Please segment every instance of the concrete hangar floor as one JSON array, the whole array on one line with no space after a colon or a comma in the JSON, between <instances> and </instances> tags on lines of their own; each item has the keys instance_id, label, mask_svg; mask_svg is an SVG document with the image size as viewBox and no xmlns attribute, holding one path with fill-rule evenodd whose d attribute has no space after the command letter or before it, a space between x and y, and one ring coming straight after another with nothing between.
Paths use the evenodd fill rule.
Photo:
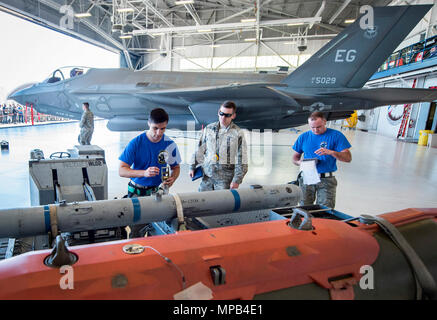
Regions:
<instances>
[{"instance_id":1,"label":"concrete hangar floor","mask_svg":"<svg viewBox=\"0 0 437 320\"><path fill-rule=\"evenodd\" d=\"M336 175L338 181L336 209L352 216L363 214L374 215L409 208L437 207L437 148L429 148L410 143L399 142L394 139L368 132L344 131L352 146L351 150L353 158L351 163L339 163ZM51 153L70 150L76 145L79 131L77 122L36 126L0 128L0 140L9 141L9 151L2 150L0 157L0 209L30 206L28 161L30 157L30 150L41 149L47 159ZM249 171L240 188L246 188L253 184L279 184L286 183L296 178L299 169L291 163L292 151L291 147L299 133L287 130L279 133L267 134L249 133ZM129 141L140 132L112 132L107 129L105 120L96 121L92 143L105 150L105 155L108 168L108 199L119 198L126 194L128 179L118 176L119 156ZM176 193L197 191L200 180L192 182L188 175L188 163L196 142L194 134L184 135L180 132L167 130L166 134L172 137L176 141L182 156L181 175L169 192ZM307 130L307 125L298 129Z\"/></svg>"}]
</instances>

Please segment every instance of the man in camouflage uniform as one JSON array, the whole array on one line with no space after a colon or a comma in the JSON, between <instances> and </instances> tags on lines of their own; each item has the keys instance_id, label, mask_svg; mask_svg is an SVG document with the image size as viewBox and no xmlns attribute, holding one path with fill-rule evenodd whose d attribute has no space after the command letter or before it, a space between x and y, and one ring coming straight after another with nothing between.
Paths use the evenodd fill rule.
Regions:
<instances>
[{"instance_id":1,"label":"man in camouflage uniform","mask_svg":"<svg viewBox=\"0 0 437 320\"><path fill-rule=\"evenodd\" d=\"M83 104L83 108L84 112L82 115L81 120L79 125L81 129L79 136L79 143L82 145L90 145L90 143L94 128L94 116L92 112L91 112L89 108L89 104L86 102L84 103Z\"/></svg>"},{"instance_id":2,"label":"man in camouflage uniform","mask_svg":"<svg viewBox=\"0 0 437 320\"><path fill-rule=\"evenodd\" d=\"M199 187L199 191L203 191L229 189L234 189L238 188L248 170L247 153L247 148L244 133L233 121L236 117L236 106L234 102L230 101L225 101L220 107L218 113L219 121L209 124L203 131L196 150L190 172L190 176L194 177L194 172L198 164L202 164L203 174L202 182Z\"/></svg>"}]
</instances>

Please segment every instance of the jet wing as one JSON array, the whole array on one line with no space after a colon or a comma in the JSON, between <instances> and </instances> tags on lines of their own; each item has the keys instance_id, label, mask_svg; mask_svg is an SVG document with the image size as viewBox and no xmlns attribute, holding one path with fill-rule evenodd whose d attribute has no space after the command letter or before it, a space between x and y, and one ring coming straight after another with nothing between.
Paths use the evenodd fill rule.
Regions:
<instances>
[{"instance_id":1,"label":"jet wing","mask_svg":"<svg viewBox=\"0 0 437 320\"><path fill-rule=\"evenodd\" d=\"M95 94L99 95L106 94L133 95L138 97L147 98L154 96L163 96L171 98L184 98L188 99L194 97L198 97L199 99L215 97L223 98L222 94L229 94L234 95L238 91L239 98L245 92L251 94L251 98L260 89L267 89L270 87L287 87L288 84L267 82L265 83L255 82L257 83L232 83L227 85L219 86L184 87L172 88L164 88L164 89L145 86L145 87L130 88L120 89L121 88L113 89L115 88L104 89L95 87L95 88L86 89L80 88L81 89L70 90L70 93L79 95L90 94ZM262 96L262 94L258 94L257 95Z\"/></svg>"},{"instance_id":2,"label":"jet wing","mask_svg":"<svg viewBox=\"0 0 437 320\"><path fill-rule=\"evenodd\" d=\"M168 98L177 98L192 102L196 101L216 99L223 99L223 96L230 100L237 98L275 97L278 95L271 87L287 87L287 84L267 82L269 83L233 83L223 86L193 87L147 91L137 93L136 96L141 96L147 99L156 100L152 97L162 96Z\"/></svg>"},{"instance_id":3,"label":"jet wing","mask_svg":"<svg viewBox=\"0 0 437 320\"><path fill-rule=\"evenodd\" d=\"M277 101L282 101L282 105L286 105L298 109L300 104L290 96L276 89L279 87L287 87L286 84L267 82L269 83L235 83L223 86L203 87L196 87L162 90L158 90L151 92L139 93L135 96L164 105L177 104L184 104L192 114L196 122L204 124L216 121L217 117L216 113L219 106L224 100L234 100L239 102L238 106L243 108L239 109L240 120L245 112L253 114L254 111L263 109L267 106L277 105ZM258 108L261 104L264 108ZM279 109L274 112L281 112Z\"/></svg>"},{"instance_id":4,"label":"jet wing","mask_svg":"<svg viewBox=\"0 0 437 320\"><path fill-rule=\"evenodd\" d=\"M437 90L433 89L409 88L375 88L373 89L362 89L347 91L343 91L330 93L326 93L325 96L334 96L340 98L347 98L367 100L375 102L379 105L386 105L403 104L421 102L430 102L437 99Z\"/></svg>"}]
</instances>

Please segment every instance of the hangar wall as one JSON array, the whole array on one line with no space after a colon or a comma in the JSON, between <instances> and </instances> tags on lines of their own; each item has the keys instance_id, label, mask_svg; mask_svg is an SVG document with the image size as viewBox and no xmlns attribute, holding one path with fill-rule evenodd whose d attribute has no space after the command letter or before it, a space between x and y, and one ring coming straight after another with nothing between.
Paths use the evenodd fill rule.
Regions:
<instances>
[{"instance_id":1,"label":"hangar wall","mask_svg":"<svg viewBox=\"0 0 437 320\"><path fill-rule=\"evenodd\" d=\"M276 71L278 66L288 66L290 71L302 63L331 39L325 39L323 40L312 40L307 42L307 49L303 52L299 52L297 48L297 44L292 44L288 42L267 42L258 46L253 42L246 42L235 44L222 44L218 47L213 47L210 45L200 46L174 47L174 52L168 52L170 51L156 43L156 48L161 48L160 52L152 52L145 55L145 61L144 65L151 63L147 70L186 71L194 70L199 71L211 71L211 58L214 59L212 67L213 71L256 71L265 70ZM241 57L246 62L238 64L238 60L242 61ZM164 51L167 56L162 56ZM255 60L257 64L257 68L255 68Z\"/></svg>"},{"instance_id":2,"label":"hangar wall","mask_svg":"<svg viewBox=\"0 0 437 320\"><path fill-rule=\"evenodd\" d=\"M358 128L363 129L374 130L379 134L390 137L396 138L401 125L404 105L399 105L395 106L384 106L375 109L373 113L369 109L363 112L359 112L359 114L364 113L366 116L365 124L361 124ZM431 103L427 102L420 103L415 103L411 105L410 122L407 129L406 138L415 140L419 139L419 131L425 129L426 124L431 107ZM437 73L431 73L426 75L422 75L391 81L387 81L371 87L373 88L382 87L396 87L411 88L413 85L414 79L417 79L415 88L428 88L437 86ZM434 118L431 129L432 130L436 131L437 121L437 109L432 117Z\"/></svg>"}]
</instances>

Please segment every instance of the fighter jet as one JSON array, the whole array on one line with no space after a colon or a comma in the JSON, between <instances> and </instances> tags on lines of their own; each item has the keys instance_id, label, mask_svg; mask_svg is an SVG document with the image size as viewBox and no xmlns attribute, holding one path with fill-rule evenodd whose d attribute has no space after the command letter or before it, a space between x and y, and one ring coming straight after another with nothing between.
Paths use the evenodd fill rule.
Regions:
<instances>
[{"instance_id":1,"label":"fighter jet","mask_svg":"<svg viewBox=\"0 0 437 320\"><path fill-rule=\"evenodd\" d=\"M379 7L373 9L373 24L363 24L364 14L324 46L302 65L289 75L199 72L179 72L137 71L126 69L90 69L86 72L76 68L67 80L59 69L43 82L19 88L8 97L23 105L32 104L39 112L76 119L81 118L83 102L89 102L91 109L96 116L109 119L107 126L112 131L140 131L147 128L147 118L150 110L157 107L164 107L170 115L169 128L187 129L187 123L192 123L197 128L217 120L217 109L226 100L233 100L238 106L236 124L246 129L277 130L305 124L310 113L316 110L324 111L329 120L348 118L354 110L369 109L381 106L437 100L437 90L404 88L384 88L364 89L364 85L377 69L402 41L432 6L426 5L404 6Z\"/></svg>"}]
</instances>

